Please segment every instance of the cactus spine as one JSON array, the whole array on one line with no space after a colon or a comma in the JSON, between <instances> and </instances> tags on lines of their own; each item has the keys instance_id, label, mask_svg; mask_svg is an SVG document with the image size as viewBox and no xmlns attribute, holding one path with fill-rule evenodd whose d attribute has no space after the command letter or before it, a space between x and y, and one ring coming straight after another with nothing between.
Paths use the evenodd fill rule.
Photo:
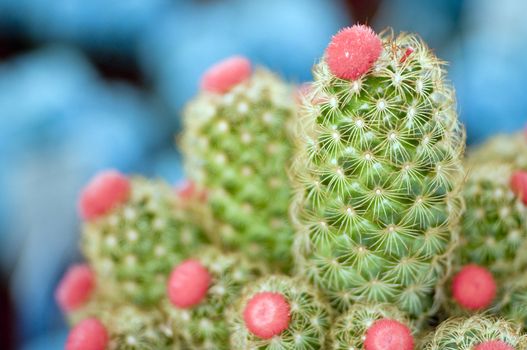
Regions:
<instances>
[{"instance_id":1,"label":"cactus spine","mask_svg":"<svg viewBox=\"0 0 527 350\"><path fill-rule=\"evenodd\" d=\"M226 311L238 298L242 288L248 283L261 275L263 268L248 261L244 256L237 254L222 254L218 250L210 248L199 253L196 259L208 272L210 276L210 284L207 291L198 304L188 307L179 307L167 301L164 304L164 309L168 316L174 332L179 333L191 349L201 350L230 349L229 342L230 333L226 318ZM187 283L182 292L191 293L192 283ZM170 281L168 287L170 291Z\"/></svg>"},{"instance_id":2,"label":"cactus spine","mask_svg":"<svg viewBox=\"0 0 527 350\"><path fill-rule=\"evenodd\" d=\"M232 330L231 341L232 349L239 350L258 349L262 350L281 349L299 350L304 349L326 349L328 328L330 324L330 317L329 308L312 287L301 279L275 275L264 278L253 284L246 287L237 305L230 315L230 321Z\"/></svg>"},{"instance_id":3,"label":"cactus spine","mask_svg":"<svg viewBox=\"0 0 527 350\"><path fill-rule=\"evenodd\" d=\"M442 64L417 36L402 34L398 36L384 35L381 40L365 26L355 26L343 30L334 37L323 58L314 68L314 81L311 95L304 99L302 117L298 130L298 148L293 171L296 193L292 211L297 230L295 249L299 267L330 297L332 304L340 310L345 310L358 301L392 303L415 318L423 319L434 311L441 296L438 292L447 273L448 259L455 237L453 231L458 221L462 206L460 188L463 178L461 159L464 149L464 131L457 118L454 93L445 81ZM354 63L355 57L377 52L377 41L379 41L378 55L373 55L369 66ZM350 66L363 71L364 75L352 80L346 78Z\"/></svg>"},{"instance_id":4,"label":"cactus spine","mask_svg":"<svg viewBox=\"0 0 527 350\"><path fill-rule=\"evenodd\" d=\"M286 172L292 151L286 127L294 115L294 103L288 86L268 71L259 68L251 75L249 62L238 57L220 63L205 74L202 84L204 90L188 106L184 114L184 130L181 141L181 147L185 156L185 166L191 179L207 190L215 227L227 248L241 250L263 258L273 266L282 269L291 266L290 249L293 234L291 225L286 217L291 193Z\"/></svg>"},{"instance_id":5,"label":"cactus spine","mask_svg":"<svg viewBox=\"0 0 527 350\"><path fill-rule=\"evenodd\" d=\"M444 322L431 334L425 340L422 349L425 350L488 350L494 349L501 350L523 350L527 349L527 340L525 336L521 334L520 327L512 323L499 319L483 316L474 316L470 318L456 318Z\"/></svg>"}]
</instances>

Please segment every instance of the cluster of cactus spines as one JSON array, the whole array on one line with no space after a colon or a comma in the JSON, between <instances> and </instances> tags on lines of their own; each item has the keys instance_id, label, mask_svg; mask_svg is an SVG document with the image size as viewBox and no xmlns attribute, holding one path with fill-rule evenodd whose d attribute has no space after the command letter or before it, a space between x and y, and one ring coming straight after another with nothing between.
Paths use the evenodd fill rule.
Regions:
<instances>
[{"instance_id":1,"label":"cluster of cactus spines","mask_svg":"<svg viewBox=\"0 0 527 350\"><path fill-rule=\"evenodd\" d=\"M206 239L197 227L189 221L188 214L178 206L178 198L173 188L160 181L153 181L140 178L128 178L116 172L105 172L96 176L85 188L80 199L81 214L85 220L83 227L82 248L102 287L139 305L155 304L165 293L166 278L173 266L184 259Z\"/></svg>"},{"instance_id":2,"label":"cluster of cactus spines","mask_svg":"<svg viewBox=\"0 0 527 350\"><path fill-rule=\"evenodd\" d=\"M182 149L185 156L185 166L191 180L206 189L214 223L214 228L219 234L226 248L242 250L261 257L280 270L291 266L290 249L293 233L287 214L291 192L286 171L292 152L292 147L288 139L287 125L294 116L294 101L288 85L266 70L258 69L252 74L250 62L246 58L234 57L219 63L206 72L202 81L202 91L187 107L184 116L184 130L181 140Z\"/></svg>"},{"instance_id":3,"label":"cluster of cactus spines","mask_svg":"<svg viewBox=\"0 0 527 350\"><path fill-rule=\"evenodd\" d=\"M512 166L518 170L522 169L527 171L527 127L525 131L512 134L502 134L492 137L483 144L478 146L470 152L467 160L469 168L480 163L498 162L512 165Z\"/></svg>"},{"instance_id":4,"label":"cluster of cactus spines","mask_svg":"<svg viewBox=\"0 0 527 350\"><path fill-rule=\"evenodd\" d=\"M415 342L412 333L413 329L413 325L406 315L399 310L394 305L381 303L377 304L372 304L356 303L334 321L331 330L331 337L332 349L337 350L413 350Z\"/></svg>"},{"instance_id":5,"label":"cluster of cactus spines","mask_svg":"<svg viewBox=\"0 0 527 350\"><path fill-rule=\"evenodd\" d=\"M521 334L521 328L517 325L507 321L486 316L477 315L469 318L456 318L445 321L431 334L426 338L422 347L423 350L523 350L527 349L527 338Z\"/></svg>"},{"instance_id":6,"label":"cluster of cactus spines","mask_svg":"<svg viewBox=\"0 0 527 350\"><path fill-rule=\"evenodd\" d=\"M424 319L436 309L449 268L449 256L456 240L455 231L463 205L460 189L464 176L461 158L464 151L464 130L458 121L453 90L445 81L443 65L418 37L408 34L379 36L363 25L344 29L334 36L323 58L314 68L314 81L311 94L304 101L297 133L298 148L292 173L296 194L291 211L296 228L295 251L300 271L308 275L330 298L333 305L340 310L348 309L355 301L392 303L415 318Z\"/></svg>"},{"instance_id":7,"label":"cluster of cactus spines","mask_svg":"<svg viewBox=\"0 0 527 350\"><path fill-rule=\"evenodd\" d=\"M231 333L231 348L235 350L258 349L263 350L286 349L294 350L307 349L326 349L329 339L328 335L330 323L330 311L329 307L314 288L301 279L277 275L271 275L247 286L235 309L230 313Z\"/></svg>"},{"instance_id":8,"label":"cluster of cactus spines","mask_svg":"<svg viewBox=\"0 0 527 350\"><path fill-rule=\"evenodd\" d=\"M266 269L257 265L238 253L225 254L213 248L208 249L201 252L194 258L186 260L174 268L170 276L167 287L168 301L165 302L164 310L167 314L175 333L179 333L190 349L201 350L230 349L229 342L230 333L225 315L226 311L237 299L243 287L260 276Z\"/></svg>"},{"instance_id":9,"label":"cluster of cactus spines","mask_svg":"<svg viewBox=\"0 0 527 350\"><path fill-rule=\"evenodd\" d=\"M99 294L88 303L68 315L70 322L74 327L69 337L76 339L80 338L74 329L82 329L86 320L96 321L103 328L106 335L106 347L95 348L98 350L135 350L146 349L177 350L183 345L179 335L172 330L170 317L162 313L160 309L153 307L145 309L115 300L110 300ZM78 341L78 347L72 347L67 350L86 350L90 347L85 343Z\"/></svg>"}]
</instances>

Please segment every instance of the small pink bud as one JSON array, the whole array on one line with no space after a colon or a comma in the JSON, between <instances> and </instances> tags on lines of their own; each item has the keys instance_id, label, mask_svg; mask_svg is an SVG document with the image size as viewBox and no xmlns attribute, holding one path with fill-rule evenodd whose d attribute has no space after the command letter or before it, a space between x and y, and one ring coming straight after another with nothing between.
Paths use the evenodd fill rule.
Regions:
<instances>
[{"instance_id":1,"label":"small pink bud","mask_svg":"<svg viewBox=\"0 0 527 350\"><path fill-rule=\"evenodd\" d=\"M515 171L511 177L510 184L510 186L512 190L515 194L519 196L519 197L526 206L527 204L527 172L523 171Z\"/></svg>"},{"instance_id":2,"label":"small pink bud","mask_svg":"<svg viewBox=\"0 0 527 350\"><path fill-rule=\"evenodd\" d=\"M207 191L198 189L196 184L192 181L186 180L177 185L176 191L178 195L181 199L186 200L197 199L202 202L207 202Z\"/></svg>"},{"instance_id":3,"label":"small pink bud","mask_svg":"<svg viewBox=\"0 0 527 350\"><path fill-rule=\"evenodd\" d=\"M263 292L255 295L249 300L245 308L243 316L247 328L250 332L263 339L269 339L279 334L288 328L290 320L290 307L283 294L268 292Z\"/></svg>"},{"instance_id":4,"label":"small pink bud","mask_svg":"<svg viewBox=\"0 0 527 350\"><path fill-rule=\"evenodd\" d=\"M109 170L97 174L85 187L81 193L79 203L79 209L81 217L86 220L93 220L106 214L115 207L123 203L128 199L130 191L130 182L127 177L115 170Z\"/></svg>"},{"instance_id":5,"label":"small pink bud","mask_svg":"<svg viewBox=\"0 0 527 350\"><path fill-rule=\"evenodd\" d=\"M200 303L205 297L212 280L212 278L207 269L197 260L186 260L174 268L170 276L167 287L167 292L170 300L173 305L179 308L190 308Z\"/></svg>"},{"instance_id":6,"label":"small pink bud","mask_svg":"<svg viewBox=\"0 0 527 350\"><path fill-rule=\"evenodd\" d=\"M409 56L414 52L414 49L410 47L408 47L403 55L400 60L401 63L404 63Z\"/></svg>"},{"instance_id":7,"label":"small pink bud","mask_svg":"<svg viewBox=\"0 0 527 350\"><path fill-rule=\"evenodd\" d=\"M339 78L352 81L357 79L370 70L370 69L380 56L382 49L382 44L381 40L370 27L363 25L353 25L355 26L345 28L338 32L332 39L326 50L326 61L332 73Z\"/></svg>"},{"instance_id":8,"label":"small pink bud","mask_svg":"<svg viewBox=\"0 0 527 350\"><path fill-rule=\"evenodd\" d=\"M101 322L94 318L88 318L76 325L70 332L67 339L65 349L68 350L105 350L109 341L109 337L106 329Z\"/></svg>"},{"instance_id":9,"label":"small pink bud","mask_svg":"<svg viewBox=\"0 0 527 350\"><path fill-rule=\"evenodd\" d=\"M218 63L209 68L204 74L201 81L201 88L206 91L216 93L222 94L227 92L236 85L246 80L250 77L252 68L250 62L247 58L239 56L234 56Z\"/></svg>"},{"instance_id":10,"label":"small pink bud","mask_svg":"<svg viewBox=\"0 0 527 350\"><path fill-rule=\"evenodd\" d=\"M372 326L367 331L364 345L366 350L414 350L414 339L409 328L405 325L395 320L387 319L382 319L374 322Z\"/></svg>"},{"instance_id":11,"label":"small pink bud","mask_svg":"<svg viewBox=\"0 0 527 350\"><path fill-rule=\"evenodd\" d=\"M491 304L495 297L497 287L494 279L492 275L487 269L474 264L464 266L454 277L452 284L452 295L459 305L470 310L478 310L487 308Z\"/></svg>"},{"instance_id":12,"label":"small pink bud","mask_svg":"<svg viewBox=\"0 0 527 350\"><path fill-rule=\"evenodd\" d=\"M496 340L492 341L487 341L483 343L481 343L474 348L474 350L514 350L516 349L512 346L502 341Z\"/></svg>"},{"instance_id":13,"label":"small pink bud","mask_svg":"<svg viewBox=\"0 0 527 350\"><path fill-rule=\"evenodd\" d=\"M65 312L73 311L83 305L90 297L95 287L95 279L92 271L87 264L78 264L70 267L60 282L55 292L55 298L61 309Z\"/></svg>"}]
</instances>

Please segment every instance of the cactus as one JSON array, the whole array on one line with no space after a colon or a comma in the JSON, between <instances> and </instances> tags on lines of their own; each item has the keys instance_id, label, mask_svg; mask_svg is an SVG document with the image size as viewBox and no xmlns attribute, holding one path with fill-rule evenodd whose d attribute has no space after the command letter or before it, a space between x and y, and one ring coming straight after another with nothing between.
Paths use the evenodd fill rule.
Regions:
<instances>
[{"instance_id":1,"label":"cactus","mask_svg":"<svg viewBox=\"0 0 527 350\"><path fill-rule=\"evenodd\" d=\"M196 258L183 262L174 269L169 280L167 289L170 301L166 301L163 308L167 314L175 332L179 333L191 349L201 350L230 349L229 342L230 333L226 318L226 311L239 296L241 290L246 284L262 274L262 268L250 262L243 256L235 253L229 254L223 254L212 248L200 252Z\"/></svg>"},{"instance_id":2,"label":"cactus","mask_svg":"<svg viewBox=\"0 0 527 350\"><path fill-rule=\"evenodd\" d=\"M502 134L492 137L483 144L478 146L468 154L470 155L468 162L469 167L482 163L497 162L509 164L518 169L527 170L527 128L524 132L520 132L513 134Z\"/></svg>"},{"instance_id":3,"label":"cactus","mask_svg":"<svg viewBox=\"0 0 527 350\"><path fill-rule=\"evenodd\" d=\"M456 240L455 231L462 208L461 186L464 174L461 159L464 149L464 130L457 119L453 89L444 81L443 65L415 35L384 35L380 38L364 25L344 29L334 36L323 58L314 68L314 81L310 95L303 99L302 117L297 128L297 149L292 174L296 192L291 211L296 228L295 253L300 270L309 276L329 297L334 307L343 311L357 301L392 303L413 318L423 320L436 309L442 296L441 289L448 271L450 254Z\"/></svg>"},{"instance_id":4,"label":"cactus","mask_svg":"<svg viewBox=\"0 0 527 350\"><path fill-rule=\"evenodd\" d=\"M198 185L207 189L209 203L211 207L215 230L219 233L226 248L241 250L264 259L282 271L291 265L290 248L293 235L292 227L287 219L287 212L291 193L285 169L293 151L288 139L286 126L294 115L294 101L287 85L264 69L258 69L252 75L249 61L243 58L235 57L222 62L210 69L203 77L201 93L188 106L184 114L184 130L181 140L181 147L185 156L185 166L190 178Z\"/></svg>"},{"instance_id":5,"label":"cactus","mask_svg":"<svg viewBox=\"0 0 527 350\"><path fill-rule=\"evenodd\" d=\"M512 323L499 319L483 316L475 316L468 318L457 318L448 320L444 322L431 334L425 340L422 349L425 350L523 350L527 349L527 338L521 334L520 327Z\"/></svg>"},{"instance_id":6,"label":"cactus","mask_svg":"<svg viewBox=\"0 0 527 350\"><path fill-rule=\"evenodd\" d=\"M82 328L82 324L87 320L96 320L103 327L107 337L107 346L100 349L122 350L149 349L174 350L183 348L183 344L178 333L174 333L170 325L170 320L159 309L152 307L144 309L129 303L125 304L119 301L106 298L98 293L93 299L82 308L68 314L69 321L74 327L70 334L75 334L75 329ZM77 350L83 350L88 349L87 340L79 341Z\"/></svg>"},{"instance_id":7,"label":"cactus","mask_svg":"<svg viewBox=\"0 0 527 350\"><path fill-rule=\"evenodd\" d=\"M369 304L357 303L352 306L343 314L336 319L332 326L331 333L332 349L337 350L347 350L351 349L358 350L414 350L414 340L412 334L412 324L405 314L392 305L388 304Z\"/></svg>"},{"instance_id":8,"label":"cactus","mask_svg":"<svg viewBox=\"0 0 527 350\"><path fill-rule=\"evenodd\" d=\"M311 286L299 278L293 278L277 275L272 275L246 287L240 300L230 316L230 323L232 328L231 343L231 348L235 350L258 349L262 350L283 349L293 350L308 349L327 349L327 336L330 320L329 306L321 299L316 290Z\"/></svg>"},{"instance_id":9,"label":"cactus","mask_svg":"<svg viewBox=\"0 0 527 350\"><path fill-rule=\"evenodd\" d=\"M82 249L94 271L100 286L108 291L139 305L155 305L165 293L166 279L172 267L190 254L206 240L201 231L189 219L189 214L183 210L173 189L160 181L149 181L142 178L129 179L120 173L109 171L96 176L83 191L80 202L81 215L85 219L82 238Z\"/></svg>"}]
</instances>

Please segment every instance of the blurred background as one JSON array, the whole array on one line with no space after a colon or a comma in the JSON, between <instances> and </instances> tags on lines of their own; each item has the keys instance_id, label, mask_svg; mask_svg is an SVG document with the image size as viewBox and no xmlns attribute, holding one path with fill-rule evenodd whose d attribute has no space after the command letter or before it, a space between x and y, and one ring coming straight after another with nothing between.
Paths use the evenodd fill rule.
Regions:
<instances>
[{"instance_id":1,"label":"blurred background","mask_svg":"<svg viewBox=\"0 0 527 350\"><path fill-rule=\"evenodd\" d=\"M441 58L450 62L449 76L457 90L460 116L467 128L469 143L477 143L494 133L519 129L527 122L526 88L527 63L527 2L519 0L116 0L0 0L0 349L62 349L67 328L53 300L54 288L68 264L79 260L76 199L81 186L98 170L111 167L124 171L162 177L175 184L182 176L179 156L173 140L180 126L180 112L186 101L196 93L200 76L209 65L231 54L244 54L255 62L269 67L295 83L309 81L311 65L320 57L331 36L340 28L355 23L367 23L379 31L388 25L396 31L418 32Z\"/></svg>"}]
</instances>

